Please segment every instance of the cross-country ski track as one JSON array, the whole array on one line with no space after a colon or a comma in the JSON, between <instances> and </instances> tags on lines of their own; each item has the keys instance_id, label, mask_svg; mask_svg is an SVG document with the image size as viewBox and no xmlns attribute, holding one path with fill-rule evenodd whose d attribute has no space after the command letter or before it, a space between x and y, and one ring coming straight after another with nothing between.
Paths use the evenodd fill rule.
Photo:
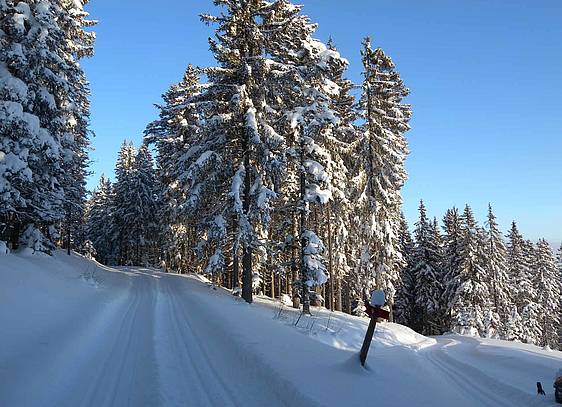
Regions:
<instances>
[{"instance_id":1,"label":"cross-country ski track","mask_svg":"<svg viewBox=\"0 0 562 407\"><path fill-rule=\"evenodd\" d=\"M112 269L77 256L68 257L59 252L52 258L24 253L0 256L0 406L18 407L37 406L69 407L82 406L343 406L555 406L551 387L554 374L562 364L562 353L527 345L449 335L427 339L404 327L393 324L379 324L369 356L367 370L359 367L357 353L368 320L315 308L312 319L304 319L295 327L297 311L261 297L252 306L195 276L181 276L140 268ZM534 390L536 381L542 381L547 397L536 396Z\"/></svg>"}]
</instances>

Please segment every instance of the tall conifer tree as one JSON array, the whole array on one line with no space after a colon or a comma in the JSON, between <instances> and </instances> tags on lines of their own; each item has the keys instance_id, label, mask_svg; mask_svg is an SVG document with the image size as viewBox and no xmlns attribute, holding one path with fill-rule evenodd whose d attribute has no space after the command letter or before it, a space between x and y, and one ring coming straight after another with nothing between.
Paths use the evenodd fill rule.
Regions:
<instances>
[{"instance_id":1,"label":"tall conifer tree","mask_svg":"<svg viewBox=\"0 0 562 407\"><path fill-rule=\"evenodd\" d=\"M507 250L500 230L491 206L489 204L486 226L487 226L486 253L486 269L488 284L493 301L494 310L497 314L502 322L506 322L511 311L511 290L509 278L507 274L508 270Z\"/></svg>"},{"instance_id":2,"label":"tall conifer tree","mask_svg":"<svg viewBox=\"0 0 562 407\"><path fill-rule=\"evenodd\" d=\"M11 243L15 246L22 231L21 242L38 250L49 250L57 236L56 226L67 213L67 230L81 218L85 196L84 178L86 174L87 158L88 90L85 78L78 61L92 52L94 35L83 30L89 25L81 2L59 1L39 2L27 1L5 1L0 3L0 71L0 156L0 194L3 203L0 207L0 218L9 230Z\"/></svg>"},{"instance_id":3,"label":"tall conifer tree","mask_svg":"<svg viewBox=\"0 0 562 407\"><path fill-rule=\"evenodd\" d=\"M534 284L537 294L537 304L540 308L539 315L539 323L541 330L541 334L537 344L555 349L559 343L560 311L560 283L558 269L555 257L549 244L546 240L542 239L537 243L535 253L536 257L533 266L533 276Z\"/></svg>"},{"instance_id":4,"label":"tall conifer tree","mask_svg":"<svg viewBox=\"0 0 562 407\"><path fill-rule=\"evenodd\" d=\"M484 336L486 328L484 312L490 307L490 295L485 276L485 263L479 254L484 252L479 235L479 229L471 208L467 204L462 216L460 249L459 280L460 284L455 295L452 308L453 314L452 328L461 334L480 335Z\"/></svg>"},{"instance_id":5,"label":"tall conifer tree","mask_svg":"<svg viewBox=\"0 0 562 407\"><path fill-rule=\"evenodd\" d=\"M394 308L394 314L396 322L410 327L414 327L414 322L416 298L416 277L414 271L414 243L409 232L407 222L403 214L401 214L401 224L399 236L400 244L400 249L402 256L402 268L400 272L400 284L397 290Z\"/></svg>"},{"instance_id":6,"label":"tall conifer tree","mask_svg":"<svg viewBox=\"0 0 562 407\"><path fill-rule=\"evenodd\" d=\"M415 314L416 318L415 329L425 334L433 334L440 333L440 326L441 300L443 291L440 271L441 261L438 232L436 232L436 228L428 219L425 206L422 200L419 207L420 216L414 232L415 242L413 254L413 272L415 276Z\"/></svg>"},{"instance_id":7,"label":"tall conifer tree","mask_svg":"<svg viewBox=\"0 0 562 407\"><path fill-rule=\"evenodd\" d=\"M400 191L406 180L407 176L404 163L408 153L407 142L404 135L410 128L411 107L402 101L410 92L405 86L392 61L380 48L372 49L371 42L369 38L364 40L362 52L364 81L361 102L362 115L365 122L362 129L362 138L359 145L361 159L360 178L361 176L358 207L363 250L361 267L367 279L373 278L372 285L385 290L390 307L394 302L395 286L399 280L400 259L398 235L402 200Z\"/></svg>"}]
</instances>

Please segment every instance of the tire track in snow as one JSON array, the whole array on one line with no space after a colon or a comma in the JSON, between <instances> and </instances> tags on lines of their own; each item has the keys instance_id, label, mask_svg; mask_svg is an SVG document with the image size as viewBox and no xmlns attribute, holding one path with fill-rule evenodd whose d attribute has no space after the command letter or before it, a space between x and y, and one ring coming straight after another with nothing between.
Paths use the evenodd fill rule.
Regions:
<instances>
[{"instance_id":1,"label":"tire track in snow","mask_svg":"<svg viewBox=\"0 0 562 407\"><path fill-rule=\"evenodd\" d=\"M121 359L121 366L119 370L121 372L125 357L121 353L123 349L122 339L126 332L130 333L132 324L131 317L138 307L139 299L135 294L133 299L129 301L127 308L122 317L119 324L119 328L113 340L111 350L103 360L104 360L83 399L81 406L97 405L96 404L104 405L108 403L103 399L104 394L106 398L110 397L115 394L115 390L118 385L114 377L114 368L116 363ZM109 392L107 387L112 387Z\"/></svg>"},{"instance_id":2,"label":"tire track in snow","mask_svg":"<svg viewBox=\"0 0 562 407\"><path fill-rule=\"evenodd\" d=\"M224 406L231 406L235 407L244 405L244 403L237 399L235 391L230 390L229 385L221 376L213 366L213 358L210 357L200 337L190 321L189 317L186 313L185 307L179 307L181 317L181 321L185 322L185 325L179 324L180 330L184 339L191 338L190 344L192 345L190 354L190 358L194 359L192 355L197 355L199 360L195 360L195 365L202 365L204 368L204 377L211 380L214 384L210 387L223 390L217 393L218 400L213 400L213 406L219 405ZM178 304L172 300L173 307L177 308ZM221 402L218 405L217 401ZM175 297L170 297L174 299Z\"/></svg>"},{"instance_id":3,"label":"tire track in snow","mask_svg":"<svg viewBox=\"0 0 562 407\"><path fill-rule=\"evenodd\" d=\"M240 406L304 406L311 407L321 405L316 401L311 399L287 377L277 371L254 347L252 341L239 335L244 330L256 328L247 326L247 319L237 322L225 319L229 313L221 315L221 306L234 307L244 306L248 304L232 302L232 296L221 290L212 290L205 284L198 280L184 276L162 274L157 325L159 335L176 330L158 322L159 318L170 325L167 307L170 301L175 308L176 319L179 326L177 339L184 342L191 355L182 355L181 351L173 351L175 359L170 368L170 349L162 348L166 342L171 343L170 334L157 339L157 350L162 372L169 380L163 377L163 389L167 394L163 399L170 402L175 395L171 382L176 388L182 386L172 376L174 371L178 370L178 363L186 364L194 361L203 378L210 378L205 385L205 391L221 390L218 395L211 394L213 405ZM245 314L251 310L239 310ZM185 406L184 398L182 404L171 404Z\"/></svg>"},{"instance_id":4,"label":"tire track in snow","mask_svg":"<svg viewBox=\"0 0 562 407\"><path fill-rule=\"evenodd\" d=\"M150 278L139 275L133 278L133 284L131 288L127 305L120 311L116 312L116 318L107 328L107 336L112 338L109 343L103 344L95 350L93 365L88 367L88 373L94 376L78 404L68 403L69 406L79 405L84 407L153 405L157 403L157 390L158 384L153 349L152 312L154 304L153 298L150 294L155 290L149 287L153 284Z\"/></svg>"},{"instance_id":5,"label":"tire track in snow","mask_svg":"<svg viewBox=\"0 0 562 407\"><path fill-rule=\"evenodd\" d=\"M431 347L424 351L424 353L428 361L445 374L446 379L451 381L461 389L467 396L477 399L475 406L483 406L498 407L500 406L511 407L519 405L527 407L535 405L543 405L542 401L530 396L523 391L515 387L495 379L476 367L460 361L449 355L447 347L458 344L454 339L445 339L444 343L440 340L439 347Z\"/></svg>"},{"instance_id":6,"label":"tire track in snow","mask_svg":"<svg viewBox=\"0 0 562 407\"><path fill-rule=\"evenodd\" d=\"M101 345L102 339L99 331L109 329L120 310L127 306L131 284L126 284L126 290L113 291L110 296L104 291L87 297L87 302L72 310L57 324L49 326L48 330L35 337L30 337L29 341L35 345L25 342L21 343L20 352L14 353L13 357L18 363L9 369L15 373L2 383L7 389L0 391L0 405L13 406L19 405L32 406L75 407L81 404L78 398L85 393L89 384L88 374L98 355L91 354ZM25 383L28 390L24 393L19 386L11 386L9 382L18 383ZM12 361L3 362L10 365ZM38 340L41 346L37 346Z\"/></svg>"},{"instance_id":7,"label":"tire track in snow","mask_svg":"<svg viewBox=\"0 0 562 407\"><path fill-rule=\"evenodd\" d=\"M178 312L178 305L175 299L175 295L170 288L169 284L166 280L163 284L161 304L163 308L159 313L164 313L165 317L163 323L169 325L159 326L160 334L168 336L167 338L159 337L164 343L160 346L169 346L169 349L161 349L159 357L166 359L167 364L161 367L165 369L172 369L175 375L180 375L182 380L169 387L163 395L167 402L185 406L186 400L195 405L203 407L208 406L229 406L230 401L228 397L223 397L215 392L223 387L223 383L217 383L216 374L208 365L208 361L201 360L197 357L202 351L199 346L194 346L193 337L194 333L183 313ZM164 373L170 378L170 371ZM174 358L173 365L169 362ZM165 355L166 351L171 354ZM208 374L203 376L203 372ZM176 394L181 391L181 395Z\"/></svg>"}]
</instances>

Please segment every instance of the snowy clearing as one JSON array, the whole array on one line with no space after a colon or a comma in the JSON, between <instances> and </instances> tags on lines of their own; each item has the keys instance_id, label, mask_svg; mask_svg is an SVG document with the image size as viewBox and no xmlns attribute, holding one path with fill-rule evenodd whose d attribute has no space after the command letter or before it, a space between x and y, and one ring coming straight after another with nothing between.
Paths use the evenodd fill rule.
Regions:
<instances>
[{"instance_id":1,"label":"snowy clearing","mask_svg":"<svg viewBox=\"0 0 562 407\"><path fill-rule=\"evenodd\" d=\"M451 335L428 339L400 325L386 323L378 325L368 361L368 371L360 368L357 355L367 324L366 320L313 307L313 317L303 318L294 326L300 313L276 302L260 297L252 307L222 289L212 287L199 277L164 274L141 268L112 269L77 256L69 257L59 252L52 258L27 252L0 257L0 406L272 406L364 406L367 400L375 399L374 404L388 406L554 406L552 383L556 370L562 366L562 352L542 350L534 346ZM536 397L535 384L541 380L547 393L546 397Z\"/></svg>"}]
</instances>

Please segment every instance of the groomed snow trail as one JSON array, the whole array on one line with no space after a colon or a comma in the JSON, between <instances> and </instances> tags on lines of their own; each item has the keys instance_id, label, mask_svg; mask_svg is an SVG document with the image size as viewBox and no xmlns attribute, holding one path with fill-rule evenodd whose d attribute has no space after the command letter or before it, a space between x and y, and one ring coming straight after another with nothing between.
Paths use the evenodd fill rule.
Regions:
<instances>
[{"instance_id":1,"label":"groomed snow trail","mask_svg":"<svg viewBox=\"0 0 562 407\"><path fill-rule=\"evenodd\" d=\"M221 326L224 317L208 309L209 293L213 293L212 289L199 281L175 275L159 274L156 278L158 291L156 331L156 353L159 360L162 404L168 406L212 406L231 407L247 405L252 406L290 406L296 400L294 394L286 401L276 390L277 386L276 379L272 372L264 369L239 347L239 342L229 340L230 333Z\"/></svg>"},{"instance_id":2,"label":"groomed snow trail","mask_svg":"<svg viewBox=\"0 0 562 407\"><path fill-rule=\"evenodd\" d=\"M469 397L473 398L475 405L492 407L535 406L554 405L550 387L553 381L552 373L556 364L562 362L559 358L534 355L530 351L528 357L520 354L518 358L493 344L500 341L488 340L480 340L473 338L454 335L439 337L436 346L425 349L422 353L436 370L441 372L444 379L450 386L455 386L459 392ZM541 381L549 397L541 397L529 391L534 383L529 380L529 372L534 375L534 381ZM520 346L531 346L518 344Z\"/></svg>"},{"instance_id":3,"label":"groomed snow trail","mask_svg":"<svg viewBox=\"0 0 562 407\"><path fill-rule=\"evenodd\" d=\"M95 278L100 287L97 295L85 297L79 309L66 309L59 323L47 326L35 336L27 336L27 341L11 344L9 351L0 352L0 406L20 407L35 406L72 407L135 406L254 406L287 406L296 401L294 393L287 403L275 389L275 383L267 371L256 369L254 364L244 366L245 359L236 346L228 342L212 320L199 296L208 296L209 289L199 281L142 269L125 269ZM303 405L312 405L303 399Z\"/></svg>"},{"instance_id":4,"label":"groomed snow trail","mask_svg":"<svg viewBox=\"0 0 562 407\"><path fill-rule=\"evenodd\" d=\"M314 316L299 327L294 326L300 312L258 296L252 307L222 288L215 289L198 277L167 274L139 268L112 269L82 258L57 253L53 258L22 254L0 257L0 407L107 407L112 406L277 407L354 406L377 405L395 407L409 406L504 407L554 406L552 386L553 375L562 364L562 353L522 344L450 335L427 339L397 324L379 324L365 370L360 367L357 354L368 320L314 307ZM538 397L535 392L535 381L542 381L547 397Z\"/></svg>"}]
</instances>

